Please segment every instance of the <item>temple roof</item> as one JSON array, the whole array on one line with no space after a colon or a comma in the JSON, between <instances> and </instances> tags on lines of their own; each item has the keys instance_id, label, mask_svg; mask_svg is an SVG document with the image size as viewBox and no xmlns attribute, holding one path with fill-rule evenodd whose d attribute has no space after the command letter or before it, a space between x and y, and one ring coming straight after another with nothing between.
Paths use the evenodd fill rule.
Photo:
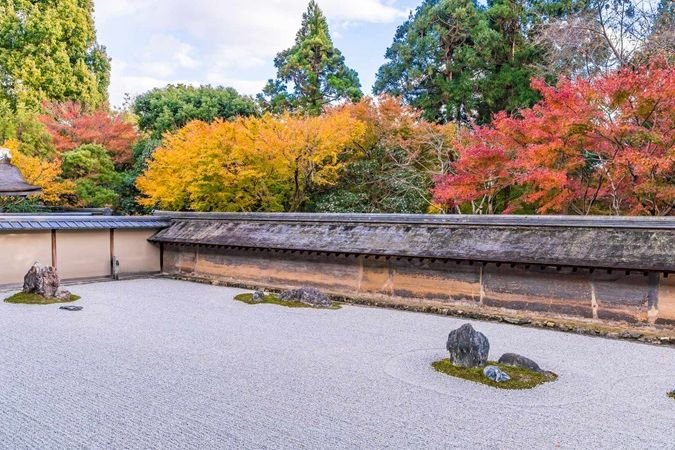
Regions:
<instances>
[{"instance_id":1,"label":"temple roof","mask_svg":"<svg viewBox=\"0 0 675 450\"><path fill-rule=\"evenodd\" d=\"M675 271L673 252L675 245L675 218L647 218L494 216L443 216L292 214L207 214L167 213L172 220L171 226L158 232L150 241L181 245L198 245L382 256L400 258L411 257L488 262L670 272Z\"/></svg>"},{"instance_id":2,"label":"temple roof","mask_svg":"<svg viewBox=\"0 0 675 450\"><path fill-rule=\"evenodd\" d=\"M36 195L41 193L41 187L31 185L26 182L18 169L11 164L8 150L0 147L0 196L23 196Z\"/></svg>"}]
</instances>

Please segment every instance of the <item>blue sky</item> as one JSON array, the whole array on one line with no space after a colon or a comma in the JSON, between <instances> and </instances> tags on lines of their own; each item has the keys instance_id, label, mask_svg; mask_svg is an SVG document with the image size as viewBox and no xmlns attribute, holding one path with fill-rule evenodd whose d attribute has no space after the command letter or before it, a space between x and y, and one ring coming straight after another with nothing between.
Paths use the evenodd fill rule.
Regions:
<instances>
[{"instance_id":1,"label":"blue sky","mask_svg":"<svg viewBox=\"0 0 675 450\"><path fill-rule=\"evenodd\" d=\"M106 46L112 59L111 104L121 106L125 92L133 96L153 88L172 83L206 84L231 86L246 94L254 94L260 91L267 80L275 75L273 60L276 53L291 46L308 0L95 0L95 13L99 42ZM384 53L391 42L396 29L422 0L317 0L329 20L334 43L342 50L348 65L358 71L365 92L370 93L378 67L384 62Z\"/></svg>"}]
</instances>

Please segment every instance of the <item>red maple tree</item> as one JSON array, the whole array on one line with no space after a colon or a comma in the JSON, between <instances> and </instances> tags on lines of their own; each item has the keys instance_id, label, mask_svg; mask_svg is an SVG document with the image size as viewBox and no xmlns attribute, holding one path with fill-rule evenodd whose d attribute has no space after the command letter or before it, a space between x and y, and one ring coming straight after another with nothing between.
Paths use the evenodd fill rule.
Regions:
<instances>
[{"instance_id":1,"label":"red maple tree","mask_svg":"<svg viewBox=\"0 0 675 450\"><path fill-rule=\"evenodd\" d=\"M118 165L128 164L132 158L132 146L138 138L138 134L134 125L127 122L121 114L109 112L107 109L103 108L88 112L80 104L72 102L54 103L45 105L46 113L39 118L52 137L57 150L61 152L72 150L83 144L98 144L104 147L110 154L114 162Z\"/></svg>"},{"instance_id":2,"label":"red maple tree","mask_svg":"<svg viewBox=\"0 0 675 450\"><path fill-rule=\"evenodd\" d=\"M479 126L461 133L456 143L459 158L452 165L452 175L437 178L434 194L435 201L447 207L478 213L520 212L586 214L668 215L674 213L675 199L675 66L662 60L636 69L626 69L601 77L591 79L561 80L554 88L534 79L531 85L542 94L542 100L532 108L521 110L517 115L497 114L490 126Z\"/></svg>"}]
</instances>

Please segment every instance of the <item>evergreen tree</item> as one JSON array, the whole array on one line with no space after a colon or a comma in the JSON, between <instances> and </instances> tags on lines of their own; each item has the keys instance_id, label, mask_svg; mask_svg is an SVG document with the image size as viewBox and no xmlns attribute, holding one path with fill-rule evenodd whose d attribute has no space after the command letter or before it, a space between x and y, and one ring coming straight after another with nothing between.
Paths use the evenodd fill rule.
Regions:
<instances>
[{"instance_id":1,"label":"evergreen tree","mask_svg":"<svg viewBox=\"0 0 675 450\"><path fill-rule=\"evenodd\" d=\"M275 59L277 74L276 80L270 80L259 99L269 111L276 112L287 110L302 112L312 115L318 115L326 105L339 100L357 100L362 96L358 74L352 69L346 66L342 53L334 46L329 33L327 20L315 1L311 0L307 10L303 15L302 25L296 36L295 45L289 49L280 52Z\"/></svg>"},{"instance_id":2,"label":"evergreen tree","mask_svg":"<svg viewBox=\"0 0 675 450\"><path fill-rule=\"evenodd\" d=\"M141 130L150 133L154 139L160 139L164 133L174 131L184 126L192 120L211 122L217 119L229 119L239 116L249 116L258 114L258 110L255 100L247 96L242 96L234 88L204 86L169 85L163 88L156 88L137 97L132 104L132 110L138 117L138 125Z\"/></svg>"},{"instance_id":3,"label":"evergreen tree","mask_svg":"<svg viewBox=\"0 0 675 450\"><path fill-rule=\"evenodd\" d=\"M110 62L104 47L97 44L93 15L93 0L3 0L0 4L0 102L4 101L10 104L13 110L37 110L43 101L76 101L90 107L97 107L106 103L109 82Z\"/></svg>"},{"instance_id":4,"label":"evergreen tree","mask_svg":"<svg viewBox=\"0 0 675 450\"><path fill-rule=\"evenodd\" d=\"M512 111L533 104L538 96L529 86L533 64L540 59L536 48L527 38L529 20L532 16L531 5L523 0L491 0L483 7L474 0L426 0L397 31L392 45L386 52L387 62L379 69L374 89L376 93L387 93L403 97L409 103L424 110L427 119L439 122L477 120L482 123L488 121L493 113L502 110Z\"/></svg>"}]
</instances>

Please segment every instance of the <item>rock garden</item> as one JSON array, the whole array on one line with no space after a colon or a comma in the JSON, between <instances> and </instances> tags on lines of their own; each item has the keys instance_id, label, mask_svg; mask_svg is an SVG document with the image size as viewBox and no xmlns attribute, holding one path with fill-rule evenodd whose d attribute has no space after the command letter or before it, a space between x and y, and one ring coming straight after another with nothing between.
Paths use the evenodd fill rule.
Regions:
<instances>
[{"instance_id":1,"label":"rock garden","mask_svg":"<svg viewBox=\"0 0 675 450\"><path fill-rule=\"evenodd\" d=\"M465 324L459 328L450 332L446 346L449 353L449 358L434 362L431 366L437 371L452 376L502 389L530 389L547 382L551 382L557 380L557 375L552 372L542 370L536 362L524 356L513 353L506 353L501 356L498 361L488 361L490 345L486 336L473 328L471 324Z\"/></svg>"},{"instance_id":2,"label":"rock garden","mask_svg":"<svg viewBox=\"0 0 675 450\"><path fill-rule=\"evenodd\" d=\"M256 291L252 293L242 294L235 296L235 300L250 304L273 304L293 308L310 308L333 309L339 309L340 305L332 301L318 289L310 287L304 287L297 289L288 290L279 294Z\"/></svg>"},{"instance_id":3,"label":"rock garden","mask_svg":"<svg viewBox=\"0 0 675 450\"><path fill-rule=\"evenodd\" d=\"M81 298L60 287L60 280L57 272L55 268L50 266L45 266L36 261L24 278L23 291L3 300L8 303L25 304L49 304L73 302ZM67 306L60 309L77 310L83 309L79 306Z\"/></svg>"}]
</instances>

